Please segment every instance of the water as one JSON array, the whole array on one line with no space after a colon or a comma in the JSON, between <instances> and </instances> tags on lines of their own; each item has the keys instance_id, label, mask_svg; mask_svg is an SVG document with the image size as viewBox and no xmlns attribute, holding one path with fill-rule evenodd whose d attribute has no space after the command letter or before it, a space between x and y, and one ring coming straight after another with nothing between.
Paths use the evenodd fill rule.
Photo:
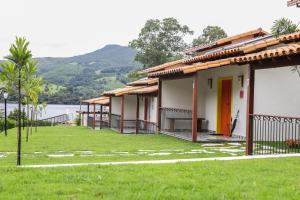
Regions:
<instances>
[{"instance_id":1,"label":"water","mask_svg":"<svg viewBox=\"0 0 300 200\"><path fill-rule=\"evenodd\" d=\"M76 111L79 111L80 109L80 105L64 105L49 104L46 108L38 117L39 119L43 119L52 117L64 114L68 114L69 115L69 119L73 120L76 116ZM7 104L7 109L8 113L9 113L18 107L18 104ZM0 105L1 110L2 109L4 109L4 105L2 102ZM86 110L86 106L84 105L81 106L82 110Z\"/></svg>"}]
</instances>

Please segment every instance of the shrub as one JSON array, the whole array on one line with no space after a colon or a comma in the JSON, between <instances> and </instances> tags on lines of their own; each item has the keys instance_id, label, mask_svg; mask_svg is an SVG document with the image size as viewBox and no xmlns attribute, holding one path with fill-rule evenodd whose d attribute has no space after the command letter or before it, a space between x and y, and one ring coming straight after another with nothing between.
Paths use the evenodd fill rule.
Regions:
<instances>
[{"instance_id":1,"label":"shrub","mask_svg":"<svg viewBox=\"0 0 300 200\"><path fill-rule=\"evenodd\" d=\"M7 118L7 129L10 129L16 127L16 121L11 119ZM0 130L1 132L4 131L5 127L5 120L6 119L2 118L0 120Z\"/></svg>"},{"instance_id":2,"label":"shrub","mask_svg":"<svg viewBox=\"0 0 300 200\"><path fill-rule=\"evenodd\" d=\"M77 115L75 119L75 122L77 126L80 126L81 124L81 116L79 115Z\"/></svg>"},{"instance_id":3,"label":"shrub","mask_svg":"<svg viewBox=\"0 0 300 200\"><path fill-rule=\"evenodd\" d=\"M286 145L290 148L300 148L300 140L291 139L286 141L285 140Z\"/></svg>"},{"instance_id":4,"label":"shrub","mask_svg":"<svg viewBox=\"0 0 300 200\"><path fill-rule=\"evenodd\" d=\"M18 118L18 109L14 109L8 116L8 118L16 121ZM25 119L26 121L27 118L26 113L22 111L21 112L21 119Z\"/></svg>"}]
</instances>

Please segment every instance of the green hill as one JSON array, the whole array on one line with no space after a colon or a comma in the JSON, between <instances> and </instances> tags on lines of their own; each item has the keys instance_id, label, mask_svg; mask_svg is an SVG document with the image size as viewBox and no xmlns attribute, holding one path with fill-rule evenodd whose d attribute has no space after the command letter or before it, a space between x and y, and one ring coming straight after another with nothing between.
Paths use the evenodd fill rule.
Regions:
<instances>
[{"instance_id":1,"label":"green hill","mask_svg":"<svg viewBox=\"0 0 300 200\"><path fill-rule=\"evenodd\" d=\"M105 90L112 89L123 85L127 82L125 78L128 72L138 69L141 65L133 60L136 54L135 50L125 46L115 45L108 45L103 48L87 54L72 57L58 58L47 57L43 58L36 58L39 62L39 73L46 81L46 89L45 87L46 94L41 97L49 103L58 103L71 104L78 103L80 98L84 99L98 96Z\"/></svg>"}]
</instances>

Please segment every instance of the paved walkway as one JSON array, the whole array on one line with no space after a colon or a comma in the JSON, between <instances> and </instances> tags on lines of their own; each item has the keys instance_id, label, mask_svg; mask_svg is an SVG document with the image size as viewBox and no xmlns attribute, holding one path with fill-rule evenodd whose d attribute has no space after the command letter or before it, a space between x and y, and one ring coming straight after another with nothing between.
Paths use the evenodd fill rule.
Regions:
<instances>
[{"instance_id":1,"label":"paved walkway","mask_svg":"<svg viewBox=\"0 0 300 200\"><path fill-rule=\"evenodd\" d=\"M119 165L140 164L162 164L183 163L193 162L210 161L222 161L243 160L259 159L272 158L293 157L300 157L300 154L285 154L283 155L266 155L246 156L242 156L222 157L202 158L184 159L163 160L154 160L138 161L134 161L114 162L107 162L89 163L85 163L65 164L58 164L38 165L24 165L20 167L27 168L44 168L65 167L83 166L104 165Z\"/></svg>"}]
</instances>

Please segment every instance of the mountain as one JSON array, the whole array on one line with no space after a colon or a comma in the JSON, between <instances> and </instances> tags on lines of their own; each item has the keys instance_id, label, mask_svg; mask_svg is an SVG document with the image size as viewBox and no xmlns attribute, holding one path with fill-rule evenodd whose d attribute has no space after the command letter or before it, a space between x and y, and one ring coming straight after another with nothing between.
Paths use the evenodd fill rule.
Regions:
<instances>
[{"instance_id":1,"label":"mountain","mask_svg":"<svg viewBox=\"0 0 300 200\"><path fill-rule=\"evenodd\" d=\"M45 79L46 83L45 93L41 98L49 103L57 103L70 104L79 103L80 98L85 99L99 96L104 90L112 89L124 85L126 82L126 76L128 72L135 70L141 67L140 63L135 62L134 58L136 54L136 50L130 48L125 46L115 45L107 45L101 49L82 55L70 57L58 58L51 57L37 58L39 62L39 75Z\"/></svg>"}]
</instances>

